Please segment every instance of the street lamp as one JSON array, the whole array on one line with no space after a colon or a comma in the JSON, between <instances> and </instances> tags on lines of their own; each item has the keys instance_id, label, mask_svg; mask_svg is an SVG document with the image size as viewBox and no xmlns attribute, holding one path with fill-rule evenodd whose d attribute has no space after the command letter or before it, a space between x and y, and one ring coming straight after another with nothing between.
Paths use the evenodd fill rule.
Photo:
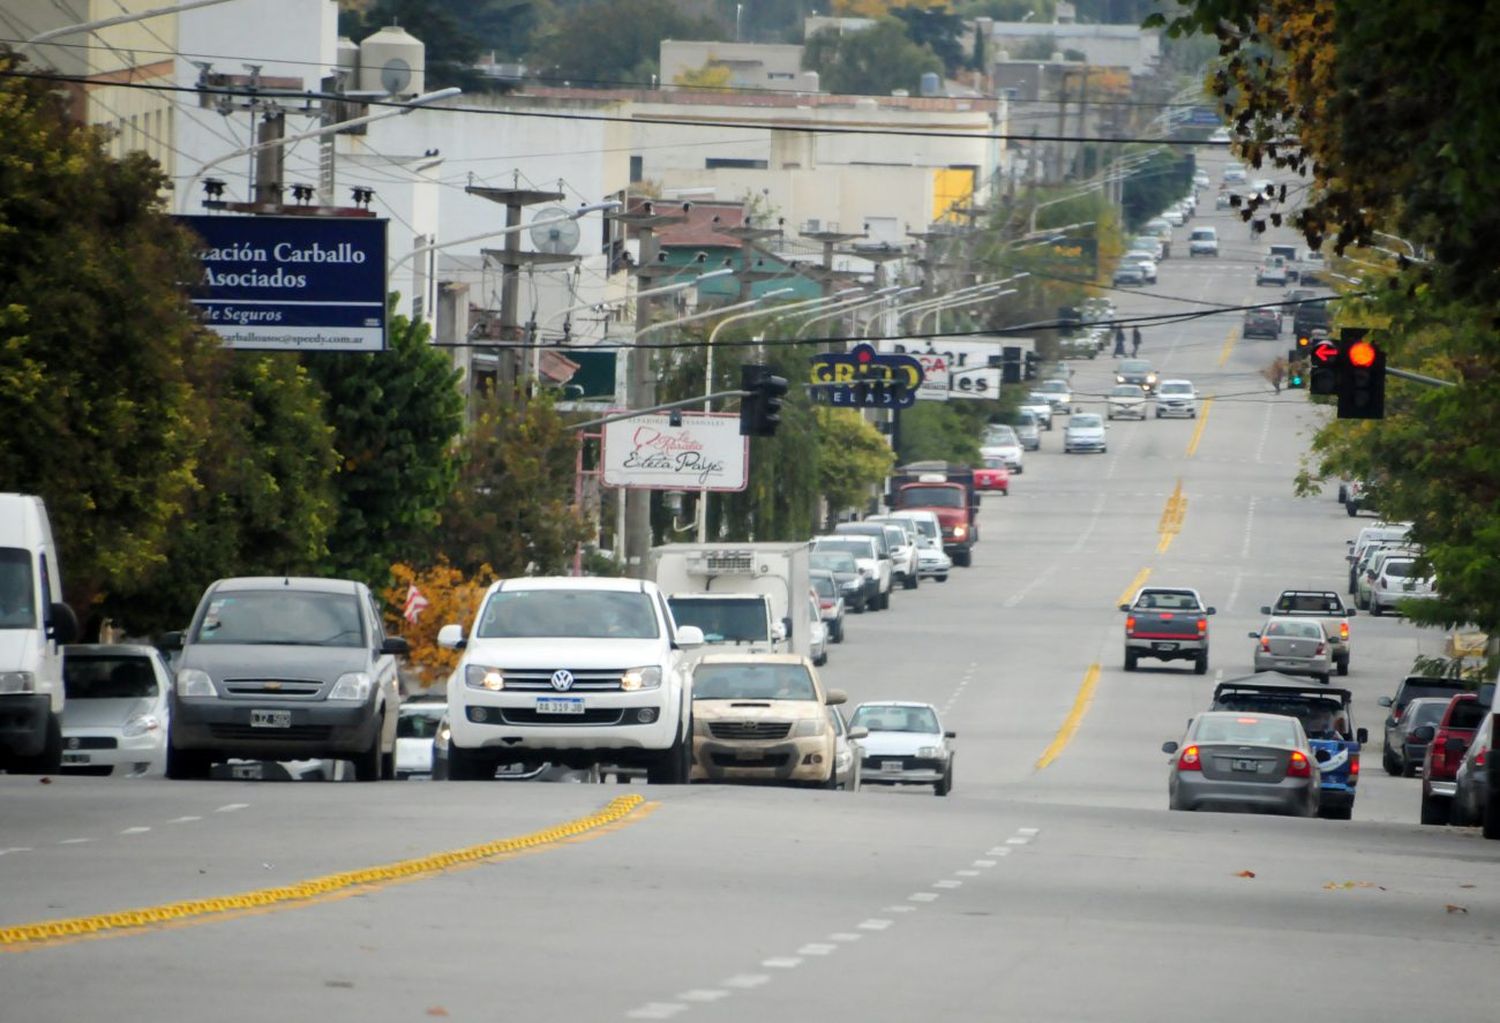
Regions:
<instances>
[{"instance_id":1,"label":"street lamp","mask_svg":"<svg viewBox=\"0 0 1500 1023\"><path fill-rule=\"evenodd\" d=\"M634 297L640 299L675 293L694 287L705 280L727 275L731 275L736 271L731 267L725 267L706 272L691 279L638 292ZM543 321L538 329L538 333L545 330L558 319L570 316L573 312L612 305L629 300L629 295L618 299L582 303L568 307L552 314ZM568 333L565 325L565 334Z\"/></svg>"},{"instance_id":2,"label":"street lamp","mask_svg":"<svg viewBox=\"0 0 1500 1023\"><path fill-rule=\"evenodd\" d=\"M850 312L883 301L886 297L904 290L898 285L891 285L865 296L853 298L848 301L838 304L804 321L795 336L800 339L805 336L807 330L812 324Z\"/></svg>"},{"instance_id":3,"label":"street lamp","mask_svg":"<svg viewBox=\"0 0 1500 1023\"><path fill-rule=\"evenodd\" d=\"M408 260L438 249L461 245L518 232L536 227L577 220L590 213L617 209L623 204L617 199L598 203L582 205L565 216L540 218L528 223L493 229L474 235L445 242L436 242L414 248L391 263L388 269L388 275Z\"/></svg>"}]
</instances>

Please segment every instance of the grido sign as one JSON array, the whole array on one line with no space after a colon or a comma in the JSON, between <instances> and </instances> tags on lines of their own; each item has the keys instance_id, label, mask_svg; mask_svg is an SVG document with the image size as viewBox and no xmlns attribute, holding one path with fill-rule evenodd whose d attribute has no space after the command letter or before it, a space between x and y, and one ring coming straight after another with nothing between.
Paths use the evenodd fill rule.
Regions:
<instances>
[{"instance_id":1,"label":"grido sign","mask_svg":"<svg viewBox=\"0 0 1500 1023\"><path fill-rule=\"evenodd\" d=\"M673 427L667 414L648 414L603 425L602 443L603 482L607 486L641 489L676 490L742 491L747 486L748 438L739 433L739 414L683 413L680 426Z\"/></svg>"},{"instance_id":2,"label":"grido sign","mask_svg":"<svg viewBox=\"0 0 1500 1023\"><path fill-rule=\"evenodd\" d=\"M177 219L201 238L202 277L192 299L207 326L219 334L227 347L238 349L377 352L386 348L386 221L372 218L339 218L184 215Z\"/></svg>"}]
</instances>

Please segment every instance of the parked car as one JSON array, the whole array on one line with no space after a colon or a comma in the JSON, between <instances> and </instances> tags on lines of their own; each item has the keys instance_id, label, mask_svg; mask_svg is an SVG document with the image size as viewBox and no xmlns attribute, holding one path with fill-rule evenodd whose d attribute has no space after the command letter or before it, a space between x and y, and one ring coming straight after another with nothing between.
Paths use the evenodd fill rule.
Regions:
<instances>
[{"instance_id":1,"label":"parked car","mask_svg":"<svg viewBox=\"0 0 1500 1023\"><path fill-rule=\"evenodd\" d=\"M1463 680L1412 675L1402 680L1393 697L1379 697L1377 704L1390 710L1384 725L1383 743L1384 749L1382 765L1388 774L1399 775L1402 771L1397 735L1397 730L1411 700L1426 697L1441 697L1449 700L1455 694L1468 690L1467 684Z\"/></svg>"},{"instance_id":2,"label":"parked car","mask_svg":"<svg viewBox=\"0 0 1500 1023\"><path fill-rule=\"evenodd\" d=\"M1121 261L1113 272L1112 283L1116 286L1144 286L1148 281L1145 269L1140 263Z\"/></svg>"},{"instance_id":3,"label":"parked car","mask_svg":"<svg viewBox=\"0 0 1500 1023\"><path fill-rule=\"evenodd\" d=\"M946 582L953 565L952 558L943 550L941 523L936 514L930 511L915 510L892 513L884 519L908 521L917 533L918 573L923 578L933 578L940 582Z\"/></svg>"},{"instance_id":4,"label":"parked car","mask_svg":"<svg viewBox=\"0 0 1500 1023\"><path fill-rule=\"evenodd\" d=\"M1387 558L1394 556L1406 556L1415 557L1417 552L1403 542L1381 539L1366 545L1363 555L1356 566L1355 599L1356 607L1362 610L1368 610L1370 605L1370 597L1376 579Z\"/></svg>"},{"instance_id":5,"label":"parked car","mask_svg":"<svg viewBox=\"0 0 1500 1023\"><path fill-rule=\"evenodd\" d=\"M1418 575L1416 558L1409 556L1387 556L1381 564L1371 583L1369 610L1372 615L1379 616L1388 611L1400 612L1401 601L1426 601L1436 599L1438 595L1430 578Z\"/></svg>"},{"instance_id":6,"label":"parked car","mask_svg":"<svg viewBox=\"0 0 1500 1023\"><path fill-rule=\"evenodd\" d=\"M1271 617L1256 631L1249 632L1249 637L1256 641L1253 658L1255 671L1275 671L1288 675L1310 675L1321 683L1327 684L1334 669L1331 647L1319 622L1293 617Z\"/></svg>"},{"instance_id":7,"label":"parked car","mask_svg":"<svg viewBox=\"0 0 1500 1023\"><path fill-rule=\"evenodd\" d=\"M1141 251L1152 255L1153 260L1159 264L1166 257L1167 243L1162 237L1155 234L1144 233L1133 237L1127 247L1127 251ZM1110 320L1114 317L1111 312Z\"/></svg>"},{"instance_id":8,"label":"parked car","mask_svg":"<svg viewBox=\"0 0 1500 1023\"><path fill-rule=\"evenodd\" d=\"M974 469L975 490L990 492L998 492L1003 496L1008 496L1010 473L1003 458L997 457L984 457L982 463Z\"/></svg>"},{"instance_id":9,"label":"parked car","mask_svg":"<svg viewBox=\"0 0 1500 1023\"><path fill-rule=\"evenodd\" d=\"M1115 384L1106 398L1106 417L1111 420L1118 418L1136 418L1144 421L1147 417L1146 413L1147 407L1145 394L1140 386L1135 384Z\"/></svg>"},{"instance_id":10,"label":"parked car","mask_svg":"<svg viewBox=\"0 0 1500 1023\"><path fill-rule=\"evenodd\" d=\"M835 760L836 788L856 793L862 785L863 740L869 735L865 728L850 728L844 718L840 708L829 705L826 709L836 735Z\"/></svg>"},{"instance_id":11,"label":"parked car","mask_svg":"<svg viewBox=\"0 0 1500 1023\"><path fill-rule=\"evenodd\" d=\"M1158 275L1157 262L1148 253L1134 250L1127 252L1121 256L1120 265L1135 264L1140 266L1146 283L1153 284L1158 283Z\"/></svg>"},{"instance_id":12,"label":"parked car","mask_svg":"<svg viewBox=\"0 0 1500 1023\"><path fill-rule=\"evenodd\" d=\"M1379 522L1361 529L1356 538L1345 541L1349 550L1346 556L1349 566L1348 592L1354 595L1357 591L1357 580L1356 567L1365 553L1366 548L1369 544L1377 542L1404 542L1410 534L1411 523L1401 523Z\"/></svg>"},{"instance_id":13,"label":"parked car","mask_svg":"<svg viewBox=\"0 0 1500 1023\"><path fill-rule=\"evenodd\" d=\"M844 621L845 607L838 583L832 572L822 570L810 570L810 577L812 585L817 594L821 616L828 631L828 638L831 643L842 644L844 637Z\"/></svg>"},{"instance_id":14,"label":"parked car","mask_svg":"<svg viewBox=\"0 0 1500 1023\"><path fill-rule=\"evenodd\" d=\"M999 460L1005 468L1016 474L1022 474L1024 470L1024 446L1015 430L1011 426L1000 424L991 424L987 429L980 447L981 458Z\"/></svg>"},{"instance_id":15,"label":"parked car","mask_svg":"<svg viewBox=\"0 0 1500 1023\"><path fill-rule=\"evenodd\" d=\"M1064 434L1064 453L1098 452L1102 454L1107 452L1107 429L1103 418L1095 413L1078 413L1071 417Z\"/></svg>"},{"instance_id":16,"label":"parked car","mask_svg":"<svg viewBox=\"0 0 1500 1023\"><path fill-rule=\"evenodd\" d=\"M867 580L861 573L853 555L846 552L815 550L808 555L811 570L823 570L829 572L836 580L846 610L858 614L864 612L869 598Z\"/></svg>"},{"instance_id":17,"label":"parked car","mask_svg":"<svg viewBox=\"0 0 1500 1023\"><path fill-rule=\"evenodd\" d=\"M836 753L837 735L826 709L846 702L843 691L825 689L812 663L797 655L714 654L704 657L693 669L692 685L693 729L692 779L712 781L757 781L825 788L837 788Z\"/></svg>"},{"instance_id":18,"label":"parked car","mask_svg":"<svg viewBox=\"0 0 1500 1023\"><path fill-rule=\"evenodd\" d=\"M1255 337L1278 339L1282 331L1282 318L1274 309L1254 308L1245 311L1242 321L1242 336L1246 338Z\"/></svg>"},{"instance_id":19,"label":"parked car","mask_svg":"<svg viewBox=\"0 0 1500 1023\"><path fill-rule=\"evenodd\" d=\"M1422 824L1449 824L1453 819L1453 803L1456 786L1456 773L1477 731L1489 713L1489 708L1480 703L1478 693L1457 693L1449 699L1442 718L1427 738L1426 752L1422 767L1422 792L1420 819Z\"/></svg>"},{"instance_id":20,"label":"parked car","mask_svg":"<svg viewBox=\"0 0 1500 1023\"><path fill-rule=\"evenodd\" d=\"M1033 389L1018 407L1021 412L1028 412L1036 416L1040 430L1048 431L1052 430L1052 405L1050 399L1045 395Z\"/></svg>"},{"instance_id":21,"label":"parked car","mask_svg":"<svg viewBox=\"0 0 1500 1023\"><path fill-rule=\"evenodd\" d=\"M1486 713L1455 772L1455 788L1452 805L1452 823L1462 826L1483 825L1485 838L1500 838L1500 821L1493 813L1485 814L1489 801L1491 767L1488 763L1492 755L1494 714Z\"/></svg>"},{"instance_id":22,"label":"parked car","mask_svg":"<svg viewBox=\"0 0 1500 1023\"><path fill-rule=\"evenodd\" d=\"M63 677L66 699L62 719L61 771L66 774L130 777L162 776L166 773L170 709L171 674L159 652L146 645L70 645L63 649Z\"/></svg>"},{"instance_id":23,"label":"parked car","mask_svg":"<svg viewBox=\"0 0 1500 1023\"><path fill-rule=\"evenodd\" d=\"M883 528L887 545L891 553L893 567L904 589L911 590L919 587L918 557L915 532L909 532L903 525L882 521L873 522Z\"/></svg>"},{"instance_id":24,"label":"parked car","mask_svg":"<svg viewBox=\"0 0 1500 1023\"><path fill-rule=\"evenodd\" d=\"M867 610L882 610L889 607L889 601L894 575L888 550L883 552L873 536L839 534L834 536L814 537L812 554L823 552L845 553L852 556L865 582L865 590L862 605Z\"/></svg>"},{"instance_id":25,"label":"parked car","mask_svg":"<svg viewBox=\"0 0 1500 1023\"><path fill-rule=\"evenodd\" d=\"M1192 719L1181 741L1164 742L1161 751L1175 758L1168 780L1169 809L1177 811L1192 811L1205 809L1267 811L1306 817L1316 816L1320 807L1321 788L1313 750L1297 717L1273 714L1252 714L1240 711L1207 711Z\"/></svg>"},{"instance_id":26,"label":"parked car","mask_svg":"<svg viewBox=\"0 0 1500 1023\"><path fill-rule=\"evenodd\" d=\"M448 707L445 698L417 698L403 703L399 709L397 725L395 778L403 779L433 775L434 755L434 741L439 727L446 716Z\"/></svg>"},{"instance_id":27,"label":"parked car","mask_svg":"<svg viewBox=\"0 0 1500 1023\"><path fill-rule=\"evenodd\" d=\"M827 626L821 614L817 592L809 585L805 606L807 610L804 616L809 632L808 656L814 666L824 666L827 662L830 643Z\"/></svg>"},{"instance_id":28,"label":"parked car","mask_svg":"<svg viewBox=\"0 0 1500 1023\"><path fill-rule=\"evenodd\" d=\"M851 728L865 728L868 733L863 742L862 784L931 785L938 796L948 796L953 784L954 753L951 743L957 734L943 729L936 707L929 704L896 701L866 702L856 707L850 721Z\"/></svg>"},{"instance_id":29,"label":"parked car","mask_svg":"<svg viewBox=\"0 0 1500 1023\"><path fill-rule=\"evenodd\" d=\"M408 653L405 639L386 635L381 611L367 585L356 581L302 577L243 577L217 580L206 589L188 629L163 635L160 646L175 653L176 676L172 699L168 776L179 779L208 778L213 764L234 758L261 760L343 759L352 761L358 781L394 778L396 728L400 699L395 656Z\"/></svg>"},{"instance_id":30,"label":"parked car","mask_svg":"<svg viewBox=\"0 0 1500 1023\"><path fill-rule=\"evenodd\" d=\"M913 573L915 569L915 557L899 560L882 523L852 522L837 523L834 528L834 535L852 537L864 536L871 539L874 543L880 565L889 581L882 580L884 587L881 603L882 610L889 606L890 591L899 583L905 588L912 588L908 573Z\"/></svg>"},{"instance_id":31,"label":"parked car","mask_svg":"<svg viewBox=\"0 0 1500 1023\"><path fill-rule=\"evenodd\" d=\"M1193 229L1190 233L1188 241L1188 249L1190 258L1198 255L1217 257L1219 253L1219 241L1216 229L1211 226L1201 226Z\"/></svg>"},{"instance_id":32,"label":"parked car","mask_svg":"<svg viewBox=\"0 0 1500 1023\"><path fill-rule=\"evenodd\" d=\"M1159 419L1169 416L1195 418L1198 408L1198 400L1193 384L1187 380L1178 379L1160 381L1155 398L1155 417Z\"/></svg>"},{"instance_id":33,"label":"parked car","mask_svg":"<svg viewBox=\"0 0 1500 1023\"><path fill-rule=\"evenodd\" d=\"M1393 759L1400 764L1400 774L1404 777L1414 777L1425 760L1428 745L1447 710L1451 697L1438 696L1412 699L1392 733Z\"/></svg>"},{"instance_id":34,"label":"parked car","mask_svg":"<svg viewBox=\"0 0 1500 1023\"><path fill-rule=\"evenodd\" d=\"M1051 404L1053 415L1066 415L1071 412L1072 396L1071 384L1066 379L1052 378L1044 381L1036 387L1035 392L1046 398Z\"/></svg>"}]
</instances>

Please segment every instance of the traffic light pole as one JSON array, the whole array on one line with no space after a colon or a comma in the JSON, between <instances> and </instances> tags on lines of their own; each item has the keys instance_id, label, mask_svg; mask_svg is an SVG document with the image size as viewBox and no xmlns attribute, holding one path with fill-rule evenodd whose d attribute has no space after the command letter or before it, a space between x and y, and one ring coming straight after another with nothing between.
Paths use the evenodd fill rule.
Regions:
<instances>
[{"instance_id":1,"label":"traffic light pole","mask_svg":"<svg viewBox=\"0 0 1500 1023\"><path fill-rule=\"evenodd\" d=\"M644 415L701 405L714 400L729 398L744 398L752 393L746 390L728 390L643 408L624 411L596 419L569 425L569 429L576 431L592 429L608 424L638 417Z\"/></svg>"},{"instance_id":2,"label":"traffic light pole","mask_svg":"<svg viewBox=\"0 0 1500 1023\"><path fill-rule=\"evenodd\" d=\"M1434 387L1455 387L1459 385L1455 382L1441 379L1409 371L1392 368L1387 366L1385 370L1386 375Z\"/></svg>"}]
</instances>

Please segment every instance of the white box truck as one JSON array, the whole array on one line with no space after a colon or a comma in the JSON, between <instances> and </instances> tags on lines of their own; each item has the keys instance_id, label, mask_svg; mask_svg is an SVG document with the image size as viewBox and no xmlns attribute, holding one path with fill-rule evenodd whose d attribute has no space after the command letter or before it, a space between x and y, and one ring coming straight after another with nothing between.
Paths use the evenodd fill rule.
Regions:
<instances>
[{"instance_id":1,"label":"white box truck","mask_svg":"<svg viewBox=\"0 0 1500 1023\"><path fill-rule=\"evenodd\" d=\"M670 544L651 549L651 577L668 597L676 621L681 625L694 624L705 632L705 646L699 654L735 649L747 652L794 653L811 657L812 610L807 594L811 591L809 545L805 542Z\"/></svg>"},{"instance_id":2,"label":"white box truck","mask_svg":"<svg viewBox=\"0 0 1500 1023\"><path fill-rule=\"evenodd\" d=\"M0 767L12 773L47 773L60 771L62 754L61 718L65 700L61 646L76 639L78 624L74 613L62 600L58 559L44 502L36 496L0 493Z\"/></svg>"}]
</instances>

